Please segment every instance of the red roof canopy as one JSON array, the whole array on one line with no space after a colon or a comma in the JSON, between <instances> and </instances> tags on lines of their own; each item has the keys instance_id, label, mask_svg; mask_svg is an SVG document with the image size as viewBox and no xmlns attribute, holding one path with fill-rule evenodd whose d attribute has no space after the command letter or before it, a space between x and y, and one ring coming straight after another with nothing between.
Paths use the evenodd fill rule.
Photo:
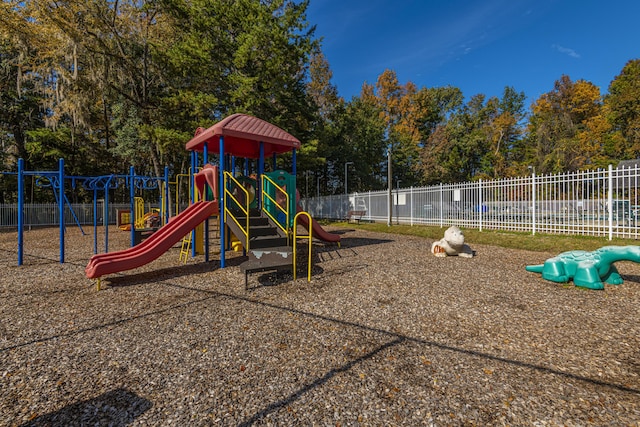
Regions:
<instances>
[{"instance_id":1,"label":"red roof canopy","mask_svg":"<svg viewBox=\"0 0 640 427\"><path fill-rule=\"evenodd\" d=\"M260 142L264 142L264 156L268 157L274 153L285 153L300 148L301 144L299 140L275 125L255 117L238 113L230 116L205 130L199 128L194 137L186 145L186 150L202 152L204 148L204 144L208 143L208 153L220 153L219 137L224 135L224 153L244 158L259 158L259 150Z\"/></svg>"}]
</instances>

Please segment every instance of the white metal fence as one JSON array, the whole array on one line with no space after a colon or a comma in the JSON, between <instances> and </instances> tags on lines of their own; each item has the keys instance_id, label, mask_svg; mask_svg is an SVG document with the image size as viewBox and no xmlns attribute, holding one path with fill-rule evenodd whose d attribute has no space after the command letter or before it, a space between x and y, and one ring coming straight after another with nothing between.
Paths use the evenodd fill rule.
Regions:
<instances>
[{"instance_id":1,"label":"white metal fence","mask_svg":"<svg viewBox=\"0 0 640 427\"><path fill-rule=\"evenodd\" d=\"M38 226L55 226L59 224L59 207L57 203L41 203L37 204L24 204L23 221L25 227ZM94 221L94 208L93 204L65 204L65 225L69 226L78 225L93 225ZM18 224L18 207L16 203L11 204L0 204L0 227L15 228ZM108 221L111 226L117 223L117 210L130 210L130 204L109 204L108 217ZM100 201L96 205L97 217L97 225L104 225L105 211L104 202Z\"/></svg>"},{"instance_id":2,"label":"white metal fence","mask_svg":"<svg viewBox=\"0 0 640 427\"><path fill-rule=\"evenodd\" d=\"M345 219L350 211L365 211L364 220L397 224L448 226L455 225L469 228L565 234L629 238L638 238L638 218L640 214L640 202L638 198L638 188L640 184L640 170L637 165L630 168L612 168L552 175L531 176L425 187L393 189L389 201L389 191L381 191L329 196L305 199L300 203L316 219Z\"/></svg>"},{"instance_id":3,"label":"white metal fence","mask_svg":"<svg viewBox=\"0 0 640 427\"><path fill-rule=\"evenodd\" d=\"M629 238L637 239L640 232L640 203L638 192L640 185L640 169L637 165L629 168L612 168L590 171L581 171L556 175L532 176L431 186L393 189L390 204L388 191L357 193L302 199L301 204L315 219L345 219L351 210L365 211L364 220L397 224L445 226L456 225L469 228L581 235ZM58 226L58 204L26 204L23 214L24 226ZM93 204L73 204L65 207L65 225L93 225ZM0 204L0 227L17 227L17 204ZM118 209L130 209L130 204L109 204L109 224L115 224ZM102 225L104 216L104 204L100 201L97 206L97 223Z\"/></svg>"}]
</instances>

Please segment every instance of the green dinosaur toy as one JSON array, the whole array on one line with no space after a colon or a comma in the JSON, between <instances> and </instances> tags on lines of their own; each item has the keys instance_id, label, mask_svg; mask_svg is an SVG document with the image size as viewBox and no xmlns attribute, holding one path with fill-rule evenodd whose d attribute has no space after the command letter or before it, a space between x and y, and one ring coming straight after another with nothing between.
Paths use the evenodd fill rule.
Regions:
<instances>
[{"instance_id":1,"label":"green dinosaur toy","mask_svg":"<svg viewBox=\"0 0 640 427\"><path fill-rule=\"evenodd\" d=\"M559 283L565 283L572 279L576 286L600 290L605 288L603 282L615 285L622 284L623 280L613 263L626 260L640 263L640 246L606 246L591 252L580 250L568 251L546 260L544 264L526 266L527 271L542 273L542 278Z\"/></svg>"}]
</instances>

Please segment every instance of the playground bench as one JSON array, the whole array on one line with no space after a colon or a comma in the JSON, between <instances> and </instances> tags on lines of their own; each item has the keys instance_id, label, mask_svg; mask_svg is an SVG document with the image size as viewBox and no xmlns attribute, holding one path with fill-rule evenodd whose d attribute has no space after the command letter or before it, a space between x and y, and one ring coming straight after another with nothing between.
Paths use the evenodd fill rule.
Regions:
<instances>
[{"instance_id":1,"label":"playground bench","mask_svg":"<svg viewBox=\"0 0 640 427\"><path fill-rule=\"evenodd\" d=\"M347 218L347 222L349 223L353 221L354 222L359 224L362 219L362 217L366 215L366 211L357 210L353 210L348 212Z\"/></svg>"}]
</instances>

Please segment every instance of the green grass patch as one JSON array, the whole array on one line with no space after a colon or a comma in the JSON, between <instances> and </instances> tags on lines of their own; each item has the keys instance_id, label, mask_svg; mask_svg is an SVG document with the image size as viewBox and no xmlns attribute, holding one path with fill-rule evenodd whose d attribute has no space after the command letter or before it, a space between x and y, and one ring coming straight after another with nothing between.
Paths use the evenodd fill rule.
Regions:
<instances>
[{"instance_id":1,"label":"green grass patch","mask_svg":"<svg viewBox=\"0 0 640 427\"><path fill-rule=\"evenodd\" d=\"M569 235L530 234L532 233L488 230L481 231L477 229L461 227L465 235L465 242L473 247L473 244L480 244L535 251L558 253L571 250L594 250L603 246L616 245L637 245L638 241L634 239L625 239L615 238L610 241L604 236L600 237ZM335 222L331 225L378 232L417 236L437 240L442 238L447 227L416 225L412 226L406 225L396 225L388 226L383 223L367 223L355 224L343 222Z\"/></svg>"}]
</instances>

